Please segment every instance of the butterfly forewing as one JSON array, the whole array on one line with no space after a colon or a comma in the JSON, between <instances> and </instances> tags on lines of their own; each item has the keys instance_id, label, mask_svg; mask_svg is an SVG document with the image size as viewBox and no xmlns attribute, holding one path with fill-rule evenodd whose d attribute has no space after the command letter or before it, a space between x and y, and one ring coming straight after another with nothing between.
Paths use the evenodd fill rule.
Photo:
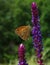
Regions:
<instances>
[{"instance_id":1,"label":"butterfly forewing","mask_svg":"<svg viewBox=\"0 0 50 65\"><path fill-rule=\"evenodd\" d=\"M15 31L15 33L19 36L24 40L27 40L29 38L30 34L30 26L20 26L22 27L18 27Z\"/></svg>"}]
</instances>

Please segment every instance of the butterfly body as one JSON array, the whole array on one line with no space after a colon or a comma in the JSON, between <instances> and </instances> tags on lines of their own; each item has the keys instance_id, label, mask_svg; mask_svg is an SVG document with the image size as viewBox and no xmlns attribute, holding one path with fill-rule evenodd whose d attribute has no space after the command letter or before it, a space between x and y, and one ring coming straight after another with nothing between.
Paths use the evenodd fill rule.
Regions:
<instances>
[{"instance_id":1,"label":"butterfly body","mask_svg":"<svg viewBox=\"0 0 50 65\"><path fill-rule=\"evenodd\" d=\"M29 38L30 34L31 27L29 26L22 26L18 27L15 31L15 33L19 36L20 36L21 39L26 40Z\"/></svg>"}]
</instances>

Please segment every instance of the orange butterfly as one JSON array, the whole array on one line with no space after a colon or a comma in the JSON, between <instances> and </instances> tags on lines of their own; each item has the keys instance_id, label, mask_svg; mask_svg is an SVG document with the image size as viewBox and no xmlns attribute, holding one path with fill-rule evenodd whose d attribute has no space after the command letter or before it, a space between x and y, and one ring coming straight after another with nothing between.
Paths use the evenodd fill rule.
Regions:
<instances>
[{"instance_id":1,"label":"orange butterfly","mask_svg":"<svg viewBox=\"0 0 50 65\"><path fill-rule=\"evenodd\" d=\"M30 34L31 27L29 25L27 26L22 26L18 27L15 31L16 35L17 33L19 37L20 36L21 39L26 40L29 38Z\"/></svg>"}]
</instances>

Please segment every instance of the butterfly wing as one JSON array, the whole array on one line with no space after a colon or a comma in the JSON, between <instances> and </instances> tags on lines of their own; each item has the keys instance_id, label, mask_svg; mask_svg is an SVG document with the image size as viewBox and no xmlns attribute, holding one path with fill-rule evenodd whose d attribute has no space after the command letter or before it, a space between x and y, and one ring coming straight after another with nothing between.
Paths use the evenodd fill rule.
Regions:
<instances>
[{"instance_id":1,"label":"butterfly wing","mask_svg":"<svg viewBox=\"0 0 50 65\"><path fill-rule=\"evenodd\" d=\"M15 30L15 33L19 34L17 35L21 37L20 38L24 39L22 40L27 40L29 38L30 34L30 26L22 26L18 28Z\"/></svg>"}]
</instances>

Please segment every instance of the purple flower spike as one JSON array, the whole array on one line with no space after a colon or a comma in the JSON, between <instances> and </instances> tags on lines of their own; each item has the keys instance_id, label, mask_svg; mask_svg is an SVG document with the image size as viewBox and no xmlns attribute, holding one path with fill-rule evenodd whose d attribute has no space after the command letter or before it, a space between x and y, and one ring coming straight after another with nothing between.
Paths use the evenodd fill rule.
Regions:
<instances>
[{"instance_id":1,"label":"purple flower spike","mask_svg":"<svg viewBox=\"0 0 50 65\"><path fill-rule=\"evenodd\" d=\"M29 65L26 63L25 56L25 46L22 44L21 43L18 49L18 53L19 61L18 65Z\"/></svg>"},{"instance_id":2,"label":"purple flower spike","mask_svg":"<svg viewBox=\"0 0 50 65\"><path fill-rule=\"evenodd\" d=\"M38 58L37 62L38 60L39 65L43 65L42 56L43 45L42 44L42 37L40 29L40 25L39 20L40 22L39 17L38 8L36 3L34 2L33 2L31 7L32 15L32 26L33 24L32 32L33 44L35 49L37 60Z\"/></svg>"}]
</instances>

